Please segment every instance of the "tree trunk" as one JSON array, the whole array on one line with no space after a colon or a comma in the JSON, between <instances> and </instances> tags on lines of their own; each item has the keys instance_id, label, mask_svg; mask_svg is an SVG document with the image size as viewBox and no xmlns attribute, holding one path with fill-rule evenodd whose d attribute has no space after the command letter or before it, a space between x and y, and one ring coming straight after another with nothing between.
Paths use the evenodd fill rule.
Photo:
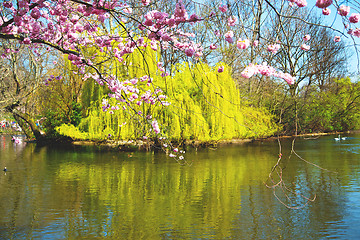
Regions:
<instances>
[{"instance_id":1,"label":"tree trunk","mask_svg":"<svg viewBox=\"0 0 360 240\"><path fill-rule=\"evenodd\" d=\"M45 136L41 133L38 127L35 123L33 119L29 114L21 112L15 108L18 106L18 102L16 102L6 107L6 110L12 114L19 125L27 137L27 138L31 139L34 135L36 141L40 141L44 140Z\"/></svg>"}]
</instances>

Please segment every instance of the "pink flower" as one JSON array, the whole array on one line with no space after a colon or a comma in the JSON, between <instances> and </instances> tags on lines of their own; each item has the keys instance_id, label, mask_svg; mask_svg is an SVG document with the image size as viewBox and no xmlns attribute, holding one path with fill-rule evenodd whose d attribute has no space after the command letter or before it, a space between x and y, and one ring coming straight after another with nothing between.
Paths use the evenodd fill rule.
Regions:
<instances>
[{"instance_id":1,"label":"pink flower","mask_svg":"<svg viewBox=\"0 0 360 240\"><path fill-rule=\"evenodd\" d=\"M358 37L360 37L360 29L358 28L354 29L356 30L351 31L351 35Z\"/></svg>"},{"instance_id":2,"label":"pink flower","mask_svg":"<svg viewBox=\"0 0 360 240\"><path fill-rule=\"evenodd\" d=\"M302 50L307 51L310 49L310 46L305 44L302 44L300 47Z\"/></svg>"},{"instance_id":3,"label":"pink flower","mask_svg":"<svg viewBox=\"0 0 360 240\"><path fill-rule=\"evenodd\" d=\"M217 45L215 44L211 44L210 47L211 50L213 50L217 49Z\"/></svg>"},{"instance_id":4,"label":"pink flower","mask_svg":"<svg viewBox=\"0 0 360 240\"><path fill-rule=\"evenodd\" d=\"M23 43L26 44L31 44L31 42L30 38L26 37L25 39L24 37Z\"/></svg>"},{"instance_id":5,"label":"pink flower","mask_svg":"<svg viewBox=\"0 0 360 240\"><path fill-rule=\"evenodd\" d=\"M352 16L349 17L349 21L352 23L358 23L360 19L360 14L358 13L354 13L350 15Z\"/></svg>"},{"instance_id":6,"label":"pink flower","mask_svg":"<svg viewBox=\"0 0 360 240\"><path fill-rule=\"evenodd\" d=\"M225 5L220 5L219 8L220 11L224 13L228 10L227 6L224 4Z\"/></svg>"},{"instance_id":7,"label":"pink flower","mask_svg":"<svg viewBox=\"0 0 360 240\"><path fill-rule=\"evenodd\" d=\"M155 133L158 134L160 133L160 130L157 120L153 120L151 124Z\"/></svg>"},{"instance_id":8,"label":"pink flower","mask_svg":"<svg viewBox=\"0 0 360 240\"><path fill-rule=\"evenodd\" d=\"M237 21L237 17L233 16L232 16L228 18L228 26L235 26Z\"/></svg>"},{"instance_id":9,"label":"pink flower","mask_svg":"<svg viewBox=\"0 0 360 240\"><path fill-rule=\"evenodd\" d=\"M306 41L310 40L310 38L311 38L309 34L305 35L303 38L303 40Z\"/></svg>"},{"instance_id":10,"label":"pink flower","mask_svg":"<svg viewBox=\"0 0 360 240\"><path fill-rule=\"evenodd\" d=\"M233 43L233 38L234 34L233 31L228 31L224 36L226 41L230 43Z\"/></svg>"},{"instance_id":11,"label":"pink flower","mask_svg":"<svg viewBox=\"0 0 360 240\"><path fill-rule=\"evenodd\" d=\"M257 40L256 39L253 43L253 46L256 47L259 45L259 41Z\"/></svg>"},{"instance_id":12,"label":"pink flower","mask_svg":"<svg viewBox=\"0 0 360 240\"><path fill-rule=\"evenodd\" d=\"M282 77L286 82L290 85L294 84L296 80L296 78L287 73L284 73Z\"/></svg>"},{"instance_id":13,"label":"pink flower","mask_svg":"<svg viewBox=\"0 0 360 240\"><path fill-rule=\"evenodd\" d=\"M268 51L274 54L277 53L277 52L280 48L280 44L272 44L274 45L269 45L267 49L267 51Z\"/></svg>"},{"instance_id":14,"label":"pink flower","mask_svg":"<svg viewBox=\"0 0 360 240\"><path fill-rule=\"evenodd\" d=\"M350 7L348 6L341 5L338 10L338 14L342 16L346 16L348 15L350 11Z\"/></svg>"},{"instance_id":15,"label":"pink flower","mask_svg":"<svg viewBox=\"0 0 360 240\"><path fill-rule=\"evenodd\" d=\"M37 19L39 19L41 16L40 12L38 8L34 8L31 12L30 14L32 18Z\"/></svg>"},{"instance_id":16,"label":"pink flower","mask_svg":"<svg viewBox=\"0 0 360 240\"><path fill-rule=\"evenodd\" d=\"M249 78L258 73L258 71L256 65L251 64L245 68L241 73L241 76L245 78Z\"/></svg>"},{"instance_id":17,"label":"pink flower","mask_svg":"<svg viewBox=\"0 0 360 240\"><path fill-rule=\"evenodd\" d=\"M322 14L325 15L330 15L331 14L331 10L327 8L325 8L322 10Z\"/></svg>"},{"instance_id":18,"label":"pink flower","mask_svg":"<svg viewBox=\"0 0 360 240\"><path fill-rule=\"evenodd\" d=\"M187 18L188 15L184 5L182 1L183 0L180 0L176 5L175 11L174 15L178 20L183 21Z\"/></svg>"},{"instance_id":19,"label":"pink flower","mask_svg":"<svg viewBox=\"0 0 360 240\"><path fill-rule=\"evenodd\" d=\"M218 72L221 73L224 71L224 66L220 66L218 69Z\"/></svg>"},{"instance_id":20,"label":"pink flower","mask_svg":"<svg viewBox=\"0 0 360 240\"><path fill-rule=\"evenodd\" d=\"M200 17L198 17L195 13L191 15L189 21L192 22L196 22L201 20Z\"/></svg>"},{"instance_id":21,"label":"pink flower","mask_svg":"<svg viewBox=\"0 0 360 240\"><path fill-rule=\"evenodd\" d=\"M194 55L195 51L192 47L185 49L185 53L188 57L192 57Z\"/></svg>"},{"instance_id":22,"label":"pink flower","mask_svg":"<svg viewBox=\"0 0 360 240\"><path fill-rule=\"evenodd\" d=\"M335 36L334 38L334 42L340 42L341 40L340 36Z\"/></svg>"},{"instance_id":23,"label":"pink flower","mask_svg":"<svg viewBox=\"0 0 360 240\"><path fill-rule=\"evenodd\" d=\"M145 6L149 5L151 1L149 0L142 0L142 4Z\"/></svg>"},{"instance_id":24,"label":"pink flower","mask_svg":"<svg viewBox=\"0 0 360 240\"><path fill-rule=\"evenodd\" d=\"M249 47L250 43L251 42L247 39L243 40L239 38L237 42L237 47L240 49L245 49Z\"/></svg>"},{"instance_id":25,"label":"pink flower","mask_svg":"<svg viewBox=\"0 0 360 240\"><path fill-rule=\"evenodd\" d=\"M330 6L333 2L332 0L317 0L316 2L316 6L320 8L326 8Z\"/></svg>"},{"instance_id":26,"label":"pink flower","mask_svg":"<svg viewBox=\"0 0 360 240\"><path fill-rule=\"evenodd\" d=\"M231 31L229 31L226 33L225 33L224 37L227 38L232 38L234 35L233 31L229 30Z\"/></svg>"},{"instance_id":27,"label":"pink flower","mask_svg":"<svg viewBox=\"0 0 360 240\"><path fill-rule=\"evenodd\" d=\"M232 43L234 42L233 38L231 37L227 38L225 38L226 41L231 44Z\"/></svg>"},{"instance_id":28,"label":"pink flower","mask_svg":"<svg viewBox=\"0 0 360 240\"><path fill-rule=\"evenodd\" d=\"M307 4L306 0L298 0L294 3L296 3L298 7L303 7L307 6Z\"/></svg>"}]
</instances>

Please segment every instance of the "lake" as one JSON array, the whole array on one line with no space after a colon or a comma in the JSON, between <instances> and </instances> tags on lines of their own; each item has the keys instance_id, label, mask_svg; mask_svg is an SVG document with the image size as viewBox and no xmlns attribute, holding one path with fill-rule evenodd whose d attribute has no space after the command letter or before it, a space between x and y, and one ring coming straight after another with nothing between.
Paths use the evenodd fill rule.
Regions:
<instances>
[{"instance_id":1,"label":"lake","mask_svg":"<svg viewBox=\"0 0 360 240\"><path fill-rule=\"evenodd\" d=\"M333 136L323 136L316 139L296 139L294 149L301 159L294 154L290 155L291 139L281 140L282 157L281 166L272 173L274 184L267 178L278 159L279 146L277 141L268 141L201 149L187 149L185 158L192 165L182 165L163 153L145 152L125 152L103 151L88 147L55 148L51 147L38 147L33 143L14 144L9 136L0 136L0 167L9 171L0 171L0 239L207 239L360 239L360 135L353 134L343 141L335 141ZM282 182L274 187L279 180L278 174L282 174ZM321 168L305 162L305 160L317 165Z\"/></svg>"}]
</instances>

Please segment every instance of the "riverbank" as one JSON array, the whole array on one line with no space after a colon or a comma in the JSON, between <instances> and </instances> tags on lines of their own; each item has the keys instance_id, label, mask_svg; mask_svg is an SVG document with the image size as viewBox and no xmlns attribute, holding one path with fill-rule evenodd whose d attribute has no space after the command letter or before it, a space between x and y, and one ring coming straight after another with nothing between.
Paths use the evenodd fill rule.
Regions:
<instances>
[{"instance_id":1,"label":"riverbank","mask_svg":"<svg viewBox=\"0 0 360 240\"><path fill-rule=\"evenodd\" d=\"M253 142L270 141L275 141L279 139L286 139L295 137L305 139L315 139L323 136L341 134L339 135L344 135L355 133L360 133L360 129L355 131L338 132L318 133L312 133L295 135L273 136L265 138L249 139L234 139L214 141L206 141L208 142L193 140L188 140L181 142L170 142L175 147L180 146L184 148L187 147L198 148L215 147L232 144L238 145L245 144ZM71 144L75 146L92 146L107 149L117 150L124 151L136 151L140 150L147 151L161 148L161 143L156 143L151 140L130 140L126 141L108 140L97 141L81 140L74 140ZM167 144L166 141L162 144Z\"/></svg>"},{"instance_id":2,"label":"riverbank","mask_svg":"<svg viewBox=\"0 0 360 240\"><path fill-rule=\"evenodd\" d=\"M246 144L254 142L275 141L279 139L287 139L296 137L303 139L316 139L322 136L333 135L345 135L355 133L360 133L360 130L356 130L352 131L340 132L316 133L312 133L295 135L273 136L264 138L250 139L235 139L212 141L208 141L188 140L180 142L170 141L156 142L153 140L101 140L98 141L94 140L73 140L69 138L61 138L57 140L51 139L47 142L45 141L38 144L43 145L50 145L57 146L61 145L80 146L90 146L105 150L128 151L143 151L158 150L162 148L163 144L170 145L174 147L180 147L184 148L189 147L199 149L197 148L216 147L233 144L234 145L239 145ZM0 133L2 135L15 135L10 133ZM31 140L27 140L27 142L35 142L37 141Z\"/></svg>"}]
</instances>

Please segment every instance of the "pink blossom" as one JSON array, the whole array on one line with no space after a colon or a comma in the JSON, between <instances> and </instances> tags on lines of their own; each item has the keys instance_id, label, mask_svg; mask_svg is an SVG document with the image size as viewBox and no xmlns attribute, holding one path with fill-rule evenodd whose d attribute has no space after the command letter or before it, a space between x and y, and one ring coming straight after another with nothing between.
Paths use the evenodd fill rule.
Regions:
<instances>
[{"instance_id":1,"label":"pink blossom","mask_svg":"<svg viewBox=\"0 0 360 240\"><path fill-rule=\"evenodd\" d=\"M296 3L298 7L303 7L307 6L307 1L305 0L296 0L295 3Z\"/></svg>"},{"instance_id":2,"label":"pink blossom","mask_svg":"<svg viewBox=\"0 0 360 240\"><path fill-rule=\"evenodd\" d=\"M331 10L327 8L325 8L322 10L322 14L325 15L330 15L331 14Z\"/></svg>"},{"instance_id":3,"label":"pink blossom","mask_svg":"<svg viewBox=\"0 0 360 240\"><path fill-rule=\"evenodd\" d=\"M180 0L176 5L174 16L179 20L177 21L185 21L188 16L187 12L183 3L182 0Z\"/></svg>"},{"instance_id":4,"label":"pink blossom","mask_svg":"<svg viewBox=\"0 0 360 240\"><path fill-rule=\"evenodd\" d=\"M267 51L268 51L274 54L277 53L277 52L280 48L280 44L272 44L274 45L270 45L267 47Z\"/></svg>"},{"instance_id":5,"label":"pink blossom","mask_svg":"<svg viewBox=\"0 0 360 240\"><path fill-rule=\"evenodd\" d=\"M251 64L245 68L241 73L241 76L245 78L249 78L258 73L258 71L256 65Z\"/></svg>"},{"instance_id":6,"label":"pink blossom","mask_svg":"<svg viewBox=\"0 0 360 240\"><path fill-rule=\"evenodd\" d=\"M185 49L185 53L188 57L192 57L194 55L195 51L192 47L188 47L190 48Z\"/></svg>"},{"instance_id":7,"label":"pink blossom","mask_svg":"<svg viewBox=\"0 0 360 240\"><path fill-rule=\"evenodd\" d=\"M315 5L319 8L326 8L330 6L333 2L332 0L317 0Z\"/></svg>"},{"instance_id":8,"label":"pink blossom","mask_svg":"<svg viewBox=\"0 0 360 240\"><path fill-rule=\"evenodd\" d=\"M227 37L229 38L225 38L226 41L231 44L231 43L235 42L234 41L232 37Z\"/></svg>"},{"instance_id":9,"label":"pink blossom","mask_svg":"<svg viewBox=\"0 0 360 240\"><path fill-rule=\"evenodd\" d=\"M160 130L157 120L153 120L151 124L155 133L158 134L160 133Z\"/></svg>"},{"instance_id":10,"label":"pink blossom","mask_svg":"<svg viewBox=\"0 0 360 240\"><path fill-rule=\"evenodd\" d=\"M224 36L226 38L232 38L234 36L234 32L230 30L229 32L228 30L227 34L226 32Z\"/></svg>"},{"instance_id":11,"label":"pink blossom","mask_svg":"<svg viewBox=\"0 0 360 240\"><path fill-rule=\"evenodd\" d=\"M349 21L352 23L358 23L360 19L360 14L358 13L354 13L350 15L352 16L349 17Z\"/></svg>"},{"instance_id":12,"label":"pink blossom","mask_svg":"<svg viewBox=\"0 0 360 240\"><path fill-rule=\"evenodd\" d=\"M178 148L174 148L173 150L174 152L178 152Z\"/></svg>"},{"instance_id":13,"label":"pink blossom","mask_svg":"<svg viewBox=\"0 0 360 240\"><path fill-rule=\"evenodd\" d=\"M215 44L211 44L210 47L211 50L213 50L217 49L217 45Z\"/></svg>"},{"instance_id":14,"label":"pink blossom","mask_svg":"<svg viewBox=\"0 0 360 240\"><path fill-rule=\"evenodd\" d=\"M5 1L3 4L3 6L7 8L11 8L13 6L11 2L12 1Z\"/></svg>"},{"instance_id":15,"label":"pink blossom","mask_svg":"<svg viewBox=\"0 0 360 240\"><path fill-rule=\"evenodd\" d=\"M303 40L306 41L310 40L310 38L311 38L309 34L305 35L303 38Z\"/></svg>"},{"instance_id":16,"label":"pink blossom","mask_svg":"<svg viewBox=\"0 0 360 240\"><path fill-rule=\"evenodd\" d=\"M263 75L267 76L271 76L276 74L276 70L273 67L269 66L265 63L257 65L256 64L257 70L257 72Z\"/></svg>"},{"instance_id":17,"label":"pink blossom","mask_svg":"<svg viewBox=\"0 0 360 240\"><path fill-rule=\"evenodd\" d=\"M282 73L277 76L285 80L289 85L293 85L295 83L296 79L295 77L290 75L291 74L286 73Z\"/></svg>"},{"instance_id":18,"label":"pink blossom","mask_svg":"<svg viewBox=\"0 0 360 240\"><path fill-rule=\"evenodd\" d=\"M149 5L151 1L152 0L142 0L142 4L145 6Z\"/></svg>"},{"instance_id":19,"label":"pink blossom","mask_svg":"<svg viewBox=\"0 0 360 240\"><path fill-rule=\"evenodd\" d=\"M341 5L338 10L338 14L342 16L346 16L348 15L350 11L350 7L348 6Z\"/></svg>"},{"instance_id":20,"label":"pink blossom","mask_svg":"<svg viewBox=\"0 0 360 240\"><path fill-rule=\"evenodd\" d=\"M232 16L228 18L228 26L235 26L238 19L236 18L238 17Z\"/></svg>"},{"instance_id":21,"label":"pink blossom","mask_svg":"<svg viewBox=\"0 0 360 240\"><path fill-rule=\"evenodd\" d=\"M30 14L32 18L37 19L39 19L41 16L40 12L38 8L34 8L31 12Z\"/></svg>"},{"instance_id":22,"label":"pink blossom","mask_svg":"<svg viewBox=\"0 0 360 240\"><path fill-rule=\"evenodd\" d=\"M305 44L302 44L300 47L302 50L307 51L310 49L310 46Z\"/></svg>"},{"instance_id":23,"label":"pink blossom","mask_svg":"<svg viewBox=\"0 0 360 240\"><path fill-rule=\"evenodd\" d=\"M224 66L219 66L217 71L220 73L222 73L224 70Z\"/></svg>"},{"instance_id":24,"label":"pink blossom","mask_svg":"<svg viewBox=\"0 0 360 240\"><path fill-rule=\"evenodd\" d=\"M24 37L23 43L26 44L31 44L31 42L30 38L26 37L25 39Z\"/></svg>"},{"instance_id":25,"label":"pink blossom","mask_svg":"<svg viewBox=\"0 0 360 240\"><path fill-rule=\"evenodd\" d=\"M224 36L226 41L230 43L233 43L233 38L234 34L233 31L228 31Z\"/></svg>"},{"instance_id":26,"label":"pink blossom","mask_svg":"<svg viewBox=\"0 0 360 240\"><path fill-rule=\"evenodd\" d=\"M334 38L334 42L340 42L341 41L341 37L339 36L335 36Z\"/></svg>"},{"instance_id":27,"label":"pink blossom","mask_svg":"<svg viewBox=\"0 0 360 240\"><path fill-rule=\"evenodd\" d=\"M253 43L253 46L256 47L259 45L259 41L257 40L256 39Z\"/></svg>"},{"instance_id":28,"label":"pink blossom","mask_svg":"<svg viewBox=\"0 0 360 240\"><path fill-rule=\"evenodd\" d=\"M191 15L189 19L190 22L196 22L201 20L200 17L198 17L195 13Z\"/></svg>"},{"instance_id":29,"label":"pink blossom","mask_svg":"<svg viewBox=\"0 0 360 240\"><path fill-rule=\"evenodd\" d=\"M228 9L226 5L224 4L219 6L219 10L224 13L227 12Z\"/></svg>"},{"instance_id":30,"label":"pink blossom","mask_svg":"<svg viewBox=\"0 0 360 240\"><path fill-rule=\"evenodd\" d=\"M248 39L242 40L240 37L237 42L237 47L240 49L245 49L249 47L250 43L250 41Z\"/></svg>"},{"instance_id":31,"label":"pink blossom","mask_svg":"<svg viewBox=\"0 0 360 240\"><path fill-rule=\"evenodd\" d=\"M358 28L357 28L351 32L351 35L358 37L360 37L360 29Z\"/></svg>"}]
</instances>

